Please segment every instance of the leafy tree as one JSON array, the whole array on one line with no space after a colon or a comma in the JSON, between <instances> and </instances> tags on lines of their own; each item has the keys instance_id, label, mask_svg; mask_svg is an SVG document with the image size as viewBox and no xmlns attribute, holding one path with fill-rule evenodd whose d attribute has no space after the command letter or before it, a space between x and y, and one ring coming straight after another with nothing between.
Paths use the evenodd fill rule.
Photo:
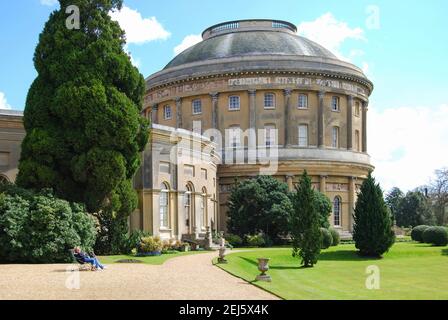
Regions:
<instances>
[{"instance_id":1,"label":"leafy tree","mask_svg":"<svg viewBox=\"0 0 448 320\"><path fill-rule=\"evenodd\" d=\"M432 181L429 190L430 194L430 198L431 198L437 225L444 225L448 224L448 168L443 168L435 171L436 179Z\"/></svg>"},{"instance_id":2,"label":"leafy tree","mask_svg":"<svg viewBox=\"0 0 448 320\"><path fill-rule=\"evenodd\" d=\"M329 218L331 214L332 210L332 204L329 198L324 194L318 191L314 191L315 195L314 200L315 198L315 206L319 214L320 227L328 229L330 227Z\"/></svg>"},{"instance_id":3,"label":"leafy tree","mask_svg":"<svg viewBox=\"0 0 448 320\"><path fill-rule=\"evenodd\" d=\"M386 196L385 200L387 205L391 211L392 217L395 222L396 218L399 213L400 209L400 204L403 198L404 198L404 194L398 187L394 187Z\"/></svg>"},{"instance_id":4,"label":"leafy tree","mask_svg":"<svg viewBox=\"0 0 448 320\"><path fill-rule=\"evenodd\" d=\"M276 242L280 241L280 237L287 234L288 217L292 209L292 204L289 195L288 186L284 183L280 182L271 176L259 176L253 179L244 180L236 184L231 193L229 200L229 215L228 228L229 232L243 238L247 235L255 235L261 232Z\"/></svg>"},{"instance_id":5,"label":"leafy tree","mask_svg":"<svg viewBox=\"0 0 448 320\"><path fill-rule=\"evenodd\" d=\"M354 215L354 227L353 238L358 249L361 255L372 256L380 256L389 250L395 241L395 236L392 227L392 221L391 214L385 203L382 190L370 173L362 185L356 205Z\"/></svg>"},{"instance_id":6,"label":"leafy tree","mask_svg":"<svg viewBox=\"0 0 448 320\"><path fill-rule=\"evenodd\" d=\"M123 0L60 0L60 9L53 12L41 33L34 57L34 64L38 75L29 89L24 114L24 125L27 133L23 142L17 182L21 187L35 189L52 188L58 197L71 201L86 203L87 211L96 213L102 224L98 246L102 253L119 253L120 246L125 242L128 216L137 205L137 198L131 182L133 176L140 163L140 154L148 140L148 123L140 114L142 106L145 83L141 74L131 63L129 55L124 51L125 35L116 21L112 21L108 13L121 8ZM68 5L77 5L80 11L80 29L68 29L65 24L68 16L65 12Z\"/></svg>"},{"instance_id":7,"label":"leafy tree","mask_svg":"<svg viewBox=\"0 0 448 320\"><path fill-rule=\"evenodd\" d=\"M316 193L312 190L311 180L306 171L304 171L293 197L293 210L290 219L290 225L293 248L293 257L300 257L302 260L301 264L305 267L311 267L317 263L318 258L321 248L321 234L319 220L319 214L316 208L316 200L315 202Z\"/></svg>"},{"instance_id":8,"label":"leafy tree","mask_svg":"<svg viewBox=\"0 0 448 320\"><path fill-rule=\"evenodd\" d=\"M397 213L396 222L398 226L407 227L413 227L419 225L434 225L434 218L430 203L423 193L416 191L409 191L405 197L401 199Z\"/></svg>"},{"instance_id":9,"label":"leafy tree","mask_svg":"<svg viewBox=\"0 0 448 320\"><path fill-rule=\"evenodd\" d=\"M0 196L0 260L5 262L24 263L42 263L69 262L71 258L68 250L76 246L80 246L87 251L91 251L95 241L96 230L94 217L86 212L84 206L76 203L71 203L54 197L51 190L43 190L39 193L35 193L15 187L3 187Z\"/></svg>"}]
</instances>

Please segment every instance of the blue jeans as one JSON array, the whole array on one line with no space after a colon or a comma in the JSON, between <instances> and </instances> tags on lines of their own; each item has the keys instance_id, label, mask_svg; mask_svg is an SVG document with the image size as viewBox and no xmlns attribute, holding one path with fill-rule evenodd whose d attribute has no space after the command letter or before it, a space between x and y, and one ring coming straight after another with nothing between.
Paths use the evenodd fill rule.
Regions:
<instances>
[{"instance_id":1,"label":"blue jeans","mask_svg":"<svg viewBox=\"0 0 448 320\"><path fill-rule=\"evenodd\" d=\"M93 264L92 265L96 268L104 269L102 268L104 268L98 260L97 258L86 258L83 260L87 263Z\"/></svg>"}]
</instances>

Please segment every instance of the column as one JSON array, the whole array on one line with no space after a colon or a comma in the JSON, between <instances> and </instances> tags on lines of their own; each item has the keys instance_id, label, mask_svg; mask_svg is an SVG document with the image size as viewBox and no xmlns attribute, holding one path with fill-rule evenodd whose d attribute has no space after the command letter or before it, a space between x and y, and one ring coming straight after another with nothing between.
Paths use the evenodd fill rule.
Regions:
<instances>
[{"instance_id":1,"label":"column","mask_svg":"<svg viewBox=\"0 0 448 320\"><path fill-rule=\"evenodd\" d=\"M349 150L353 150L353 97L354 96L350 95L347 98L347 149Z\"/></svg>"},{"instance_id":2,"label":"column","mask_svg":"<svg viewBox=\"0 0 448 320\"><path fill-rule=\"evenodd\" d=\"M326 184L327 176L323 175L321 175L320 178L320 186L319 188L321 193L326 194Z\"/></svg>"},{"instance_id":3,"label":"column","mask_svg":"<svg viewBox=\"0 0 448 320\"><path fill-rule=\"evenodd\" d=\"M293 180L294 176L292 175L288 175L286 176L286 180L288 187L289 191L294 191L294 187Z\"/></svg>"},{"instance_id":4,"label":"column","mask_svg":"<svg viewBox=\"0 0 448 320\"><path fill-rule=\"evenodd\" d=\"M348 212L349 216L348 215L349 228L350 232L353 232L353 219L355 204L355 198L356 188L355 183L357 178L355 177L349 177L349 208Z\"/></svg>"},{"instance_id":5,"label":"column","mask_svg":"<svg viewBox=\"0 0 448 320\"><path fill-rule=\"evenodd\" d=\"M257 137L256 112L256 90L252 89L248 90L249 98L249 130L250 128L249 137L249 153L248 155L252 160L253 154L251 153L256 152L257 141Z\"/></svg>"},{"instance_id":6,"label":"column","mask_svg":"<svg viewBox=\"0 0 448 320\"><path fill-rule=\"evenodd\" d=\"M292 90L290 89L286 89L284 90L285 102L284 123L284 146L291 145L291 136L289 128L290 119L289 119L291 112L290 108L291 106L291 98Z\"/></svg>"},{"instance_id":7,"label":"column","mask_svg":"<svg viewBox=\"0 0 448 320\"><path fill-rule=\"evenodd\" d=\"M151 114L151 118L152 124L158 124L158 104L154 104L152 107Z\"/></svg>"},{"instance_id":8,"label":"column","mask_svg":"<svg viewBox=\"0 0 448 320\"><path fill-rule=\"evenodd\" d=\"M176 104L176 127L178 128L182 128L182 99L179 97L178 96L175 100Z\"/></svg>"},{"instance_id":9,"label":"column","mask_svg":"<svg viewBox=\"0 0 448 320\"><path fill-rule=\"evenodd\" d=\"M325 92L323 91L319 91L318 94L319 103L318 110L318 146L319 148L323 148L325 144L324 133L324 102Z\"/></svg>"},{"instance_id":10,"label":"column","mask_svg":"<svg viewBox=\"0 0 448 320\"><path fill-rule=\"evenodd\" d=\"M362 106L362 151L363 153L367 153L367 119L368 103L367 101L363 101Z\"/></svg>"},{"instance_id":11,"label":"column","mask_svg":"<svg viewBox=\"0 0 448 320\"><path fill-rule=\"evenodd\" d=\"M212 99L212 126L214 129L218 129L218 93L211 93L210 95Z\"/></svg>"}]
</instances>

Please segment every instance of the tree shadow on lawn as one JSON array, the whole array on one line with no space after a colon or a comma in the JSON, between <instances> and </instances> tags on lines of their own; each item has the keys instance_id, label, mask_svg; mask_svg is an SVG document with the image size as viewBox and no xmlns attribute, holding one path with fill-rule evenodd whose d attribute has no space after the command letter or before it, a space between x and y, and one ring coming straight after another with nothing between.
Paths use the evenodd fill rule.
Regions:
<instances>
[{"instance_id":1,"label":"tree shadow on lawn","mask_svg":"<svg viewBox=\"0 0 448 320\"><path fill-rule=\"evenodd\" d=\"M448 248L444 248L446 249L442 249L442 251L441 251L443 256L448 256Z\"/></svg>"},{"instance_id":2,"label":"tree shadow on lawn","mask_svg":"<svg viewBox=\"0 0 448 320\"><path fill-rule=\"evenodd\" d=\"M377 260L381 260L382 258L381 257L363 256L358 253L358 251L354 250L337 250L339 251L328 252L324 252L326 251L320 253L318 260L327 261L362 261Z\"/></svg>"}]
</instances>

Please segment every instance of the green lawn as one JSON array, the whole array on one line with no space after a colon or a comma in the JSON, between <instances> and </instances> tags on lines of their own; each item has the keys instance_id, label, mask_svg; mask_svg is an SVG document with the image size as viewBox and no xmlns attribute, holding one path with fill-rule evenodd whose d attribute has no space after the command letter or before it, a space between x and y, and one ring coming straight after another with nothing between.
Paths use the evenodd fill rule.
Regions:
<instances>
[{"instance_id":1,"label":"green lawn","mask_svg":"<svg viewBox=\"0 0 448 320\"><path fill-rule=\"evenodd\" d=\"M341 245L325 250L321 253L318 264L313 268L300 268L298 259L292 257L290 248L255 249L231 254L227 256L229 263L225 265L218 265L223 269L285 299L421 299L448 299L448 247L433 247L429 245L412 242L396 243L382 259L364 258L358 256L353 244ZM271 283L253 281L258 273L256 260L260 257L271 258L269 274L273 277ZM372 265L378 266L380 271L380 290L367 290L365 283L367 278L366 267Z\"/></svg>"},{"instance_id":2,"label":"green lawn","mask_svg":"<svg viewBox=\"0 0 448 320\"><path fill-rule=\"evenodd\" d=\"M146 264L155 265L161 265L170 259L183 256L203 253L209 251L190 251L188 252L181 252L177 253L163 254L160 256L155 256L139 257L131 255L122 255L106 256L102 256L98 257L101 263L106 264L110 264L115 263L120 260L126 260L128 259L139 260Z\"/></svg>"}]
</instances>

